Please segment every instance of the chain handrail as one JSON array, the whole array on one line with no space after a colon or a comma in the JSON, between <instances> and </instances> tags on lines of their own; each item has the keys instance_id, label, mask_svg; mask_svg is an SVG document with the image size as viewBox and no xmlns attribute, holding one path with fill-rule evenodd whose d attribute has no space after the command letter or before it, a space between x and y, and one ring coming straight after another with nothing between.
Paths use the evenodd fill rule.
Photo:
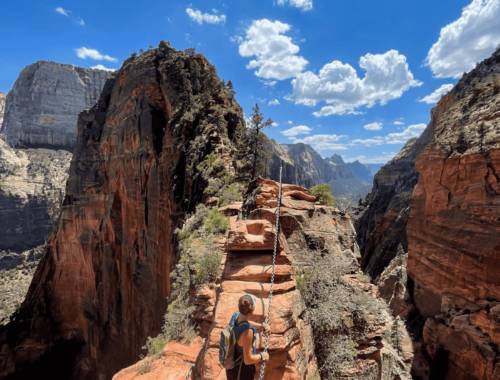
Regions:
<instances>
[{"instance_id":1,"label":"chain handrail","mask_svg":"<svg viewBox=\"0 0 500 380\"><path fill-rule=\"evenodd\" d=\"M195 365L195 363L192 363L189 371L185 378L185 380L187 380L191 374L193 369Z\"/></svg>"},{"instance_id":2,"label":"chain handrail","mask_svg":"<svg viewBox=\"0 0 500 380\"><path fill-rule=\"evenodd\" d=\"M272 270L270 290L269 297L269 303L267 316L265 322L267 326L270 326L271 307L274 282L275 270L276 259L277 247L279 235L279 225L280 211L282 191L282 165L280 165L280 170L279 193L277 203L277 210L275 230L275 237L273 257ZM264 349L264 353L268 353L269 333L267 331L266 336ZM262 380L264 373L266 365L266 361L263 361L259 378L259 380Z\"/></svg>"}]
</instances>

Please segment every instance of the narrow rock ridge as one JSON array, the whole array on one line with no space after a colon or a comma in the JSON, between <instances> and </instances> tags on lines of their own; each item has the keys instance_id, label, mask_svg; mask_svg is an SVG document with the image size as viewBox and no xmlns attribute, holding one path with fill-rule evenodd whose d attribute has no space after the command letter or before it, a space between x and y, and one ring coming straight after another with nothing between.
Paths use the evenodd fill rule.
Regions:
<instances>
[{"instance_id":1,"label":"narrow rock ridge","mask_svg":"<svg viewBox=\"0 0 500 380\"><path fill-rule=\"evenodd\" d=\"M111 72L105 70L87 69L67 64L45 61L39 61L24 68L7 96L4 120L0 133L10 146L14 147L64 149L72 152L76 142L77 132L76 127L78 114L85 109L93 106Z\"/></svg>"},{"instance_id":2,"label":"narrow rock ridge","mask_svg":"<svg viewBox=\"0 0 500 380\"><path fill-rule=\"evenodd\" d=\"M162 41L159 48L148 50L140 56L127 59L120 70L108 79L96 104L89 110L82 111L78 119L78 137L60 217L50 238L25 300L8 325L0 329L0 379L48 378L55 379L110 379L118 370L135 362L147 337L155 335L160 331L170 289L170 272L179 258L172 231L181 224L183 215L203 200L203 192L207 185L197 168L201 161L212 152L224 158L229 167L235 168L230 158L231 139L238 124L244 122L242 110L218 78L214 68L202 54L191 55L171 48L169 43Z\"/></svg>"},{"instance_id":3,"label":"narrow rock ridge","mask_svg":"<svg viewBox=\"0 0 500 380\"><path fill-rule=\"evenodd\" d=\"M112 380L127 380L135 378L147 362L152 371L140 376L145 380L162 378L170 380L184 380L192 362L196 364L192 377L204 380L225 380L226 375L218 360L218 349L220 334L237 308L239 297L246 293L253 294L257 300L256 312L251 317L253 321L260 323L264 321L267 314L272 258L275 235L274 229L277 203L278 183L269 180L259 179L251 183L244 204L224 207L221 212L233 215L240 208L238 216L231 216L230 227L223 240L219 243L225 252L222 262L223 273L221 278L197 291L194 302L200 308L192 315L202 326L199 336L189 342L170 341L160 355L147 358L115 375ZM349 216L333 208L315 204L313 196L305 189L294 185L283 185L283 198L281 211L273 302L271 309L271 331L269 343L270 360L266 366L264 379L310 379L316 376L317 364L314 345L311 339L313 335L304 312L306 306L297 287L294 263L296 252L309 248L322 250L326 254L345 256L357 263L359 252L355 239L355 233ZM351 336L358 345L358 353L352 365L345 373L345 379L411 379L408 371L412 360L411 341L402 323L392 318L383 308L363 322L353 322ZM377 286L358 281L359 274L345 276L345 286L360 289L372 296L378 298ZM260 352L264 347L264 340L260 333L256 343ZM257 377L261 367L257 364Z\"/></svg>"}]
</instances>

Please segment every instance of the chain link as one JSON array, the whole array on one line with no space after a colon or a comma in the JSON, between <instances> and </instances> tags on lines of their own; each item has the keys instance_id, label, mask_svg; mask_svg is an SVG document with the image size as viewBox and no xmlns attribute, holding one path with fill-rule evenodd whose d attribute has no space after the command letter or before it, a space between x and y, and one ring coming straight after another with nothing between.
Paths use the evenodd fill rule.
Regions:
<instances>
[{"instance_id":1,"label":"chain link","mask_svg":"<svg viewBox=\"0 0 500 380\"><path fill-rule=\"evenodd\" d=\"M192 362L191 367L188 373L185 378L185 380L187 380L191 374L193 369L195 365L195 363L193 363Z\"/></svg>"},{"instance_id":2,"label":"chain link","mask_svg":"<svg viewBox=\"0 0 500 380\"><path fill-rule=\"evenodd\" d=\"M280 174L279 189L279 193L277 201L277 209L275 229L275 237L273 257L272 268L271 283L270 287L269 300L268 311L265 323L270 326L271 307L272 301L276 261L277 247L279 236L279 225L280 211L282 191L282 167L280 164ZM264 353L268 353L269 333L267 331L265 342ZM263 379L266 363L267 362L263 361L259 378L259 380Z\"/></svg>"}]
</instances>

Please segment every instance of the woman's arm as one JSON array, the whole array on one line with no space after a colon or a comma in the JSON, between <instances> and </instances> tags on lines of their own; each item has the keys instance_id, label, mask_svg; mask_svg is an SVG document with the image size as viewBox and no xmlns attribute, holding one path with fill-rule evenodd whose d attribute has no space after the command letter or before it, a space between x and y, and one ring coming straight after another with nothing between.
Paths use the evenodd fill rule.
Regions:
<instances>
[{"instance_id":1,"label":"woman's arm","mask_svg":"<svg viewBox=\"0 0 500 380\"><path fill-rule=\"evenodd\" d=\"M243 350L244 361L245 365L250 365L262 361L261 354L252 355L253 330L249 329L244 331L238 341L238 345L242 346ZM265 352L265 360L269 360L269 355Z\"/></svg>"},{"instance_id":2,"label":"woman's arm","mask_svg":"<svg viewBox=\"0 0 500 380\"><path fill-rule=\"evenodd\" d=\"M263 329L265 333L266 332L270 332L269 326L266 324L260 324L252 321L248 321L248 323L252 326L257 329Z\"/></svg>"}]
</instances>

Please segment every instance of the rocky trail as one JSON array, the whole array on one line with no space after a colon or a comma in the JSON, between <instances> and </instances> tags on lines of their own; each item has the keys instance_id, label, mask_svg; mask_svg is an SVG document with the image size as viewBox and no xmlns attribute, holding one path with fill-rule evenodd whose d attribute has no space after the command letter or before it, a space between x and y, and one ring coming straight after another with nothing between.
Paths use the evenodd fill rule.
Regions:
<instances>
[{"instance_id":1,"label":"rocky trail","mask_svg":"<svg viewBox=\"0 0 500 380\"><path fill-rule=\"evenodd\" d=\"M257 186L244 203L225 207L220 210L230 216L230 227L224 238L219 243L225 252L222 261L222 276L214 283L206 285L197 291L194 303L199 306L192 317L202 326L198 337L188 342L170 341L159 355L148 357L115 375L113 380L152 379L184 380L194 362L194 369L189 379L222 380L226 378L224 369L219 365L218 354L220 334L237 308L239 297L248 292L257 298L257 307L251 319L261 324L267 315L272 271L272 258L275 235L274 227L277 203L278 187L276 182L260 179ZM348 255L356 263L360 255L355 240L355 234L349 216L333 208L315 204L315 198L306 189L291 185L283 185L283 194L275 271L275 280L270 320L271 330L269 341L270 360L266 366L264 379L303 379L314 378L318 367L313 340L313 331L305 316L306 306L297 285L294 261L297 252L307 246L324 246L337 239L333 254ZM382 336L395 327L388 314L381 310L382 318L372 320L369 326L364 328L359 338L359 355L346 377L352 379L371 374L380 379L409 379L404 362L404 353L401 358ZM374 285L362 284L355 275L347 278L351 285L364 288L366 292L377 298L377 289ZM258 352L264 349L265 336L260 333L257 339ZM261 372L257 363L256 380ZM344 237L342 245L338 243L339 236ZM409 336L406 343L409 348Z\"/></svg>"}]
</instances>

